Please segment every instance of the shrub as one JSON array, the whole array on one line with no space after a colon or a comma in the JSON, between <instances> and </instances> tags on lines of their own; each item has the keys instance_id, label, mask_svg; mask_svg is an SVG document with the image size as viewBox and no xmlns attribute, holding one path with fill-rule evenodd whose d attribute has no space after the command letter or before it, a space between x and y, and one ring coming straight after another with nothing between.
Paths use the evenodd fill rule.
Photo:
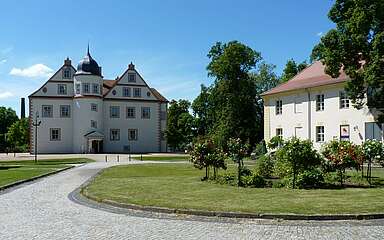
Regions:
<instances>
[{"instance_id":1,"label":"shrub","mask_svg":"<svg viewBox=\"0 0 384 240\"><path fill-rule=\"evenodd\" d=\"M220 184L224 184L235 185L237 184L237 180L235 175L231 173L226 173L222 175L220 175L216 178L216 182Z\"/></svg>"},{"instance_id":2,"label":"shrub","mask_svg":"<svg viewBox=\"0 0 384 240\"><path fill-rule=\"evenodd\" d=\"M271 138L268 144L268 148L273 149L275 149L280 147L284 144L284 140L279 136L275 136Z\"/></svg>"},{"instance_id":3,"label":"shrub","mask_svg":"<svg viewBox=\"0 0 384 240\"><path fill-rule=\"evenodd\" d=\"M269 155L262 155L257 159L256 164L255 170L256 174L257 174L265 178L269 178L272 176L274 169L274 162L271 156Z\"/></svg>"},{"instance_id":4,"label":"shrub","mask_svg":"<svg viewBox=\"0 0 384 240\"><path fill-rule=\"evenodd\" d=\"M242 179L244 185L249 187L262 188L266 186L266 182L262 176L255 174L254 174L247 176L243 177L243 181Z\"/></svg>"},{"instance_id":5,"label":"shrub","mask_svg":"<svg viewBox=\"0 0 384 240\"><path fill-rule=\"evenodd\" d=\"M324 176L322 172L318 169L316 167L315 169L307 170L299 174L297 178L297 188L316 188L322 186L324 183Z\"/></svg>"},{"instance_id":6,"label":"shrub","mask_svg":"<svg viewBox=\"0 0 384 240\"><path fill-rule=\"evenodd\" d=\"M267 153L266 145L264 140L263 140L257 144L256 145L254 150L253 151L251 155L253 159L256 159L260 157L261 156L262 156Z\"/></svg>"}]
</instances>

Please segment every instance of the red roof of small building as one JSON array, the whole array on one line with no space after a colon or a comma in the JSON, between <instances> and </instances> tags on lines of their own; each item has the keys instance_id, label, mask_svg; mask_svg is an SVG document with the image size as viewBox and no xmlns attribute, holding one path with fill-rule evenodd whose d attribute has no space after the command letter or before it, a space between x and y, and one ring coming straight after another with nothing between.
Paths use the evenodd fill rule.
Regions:
<instances>
[{"instance_id":1,"label":"red roof of small building","mask_svg":"<svg viewBox=\"0 0 384 240\"><path fill-rule=\"evenodd\" d=\"M271 95L284 92L295 90L308 88L326 85L344 82L349 79L347 75L342 71L338 78L333 78L325 73L325 66L319 61L317 61L312 64L303 70L290 80L284 83L283 83L272 89L263 93L262 96Z\"/></svg>"}]
</instances>

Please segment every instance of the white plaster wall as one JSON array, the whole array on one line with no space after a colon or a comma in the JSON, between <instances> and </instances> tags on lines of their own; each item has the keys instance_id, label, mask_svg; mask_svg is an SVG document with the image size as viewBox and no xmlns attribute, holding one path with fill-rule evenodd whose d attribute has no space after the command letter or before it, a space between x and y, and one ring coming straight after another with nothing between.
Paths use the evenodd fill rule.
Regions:
<instances>
[{"instance_id":1,"label":"white plaster wall","mask_svg":"<svg viewBox=\"0 0 384 240\"><path fill-rule=\"evenodd\" d=\"M40 98L31 98L30 101L31 107L31 111L30 116L34 122L36 111L39 112L41 124L38 129L38 153L72 153L72 124L73 112L72 99L68 98L68 99L41 98ZM53 105L53 118L42 118L42 105ZM60 105L71 105L71 118L60 118ZM61 141L50 141L50 128L61 128ZM35 129L33 126L31 130L32 135L31 148L32 153L34 153L34 139Z\"/></svg>"},{"instance_id":2,"label":"white plaster wall","mask_svg":"<svg viewBox=\"0 0 384 240\"><path fill-rule=\"evenodd\" d=\"M159 144L158 139L159 135L158 126L158 120L159 116L158 107L158 102L154 102L122 101L105 100L104 103L104 133L105 137L104 142L104 151L109 152L124 152L124 145L129 145L132 152L159 152ZM116 119L114 118L110 118L110 106L120 106L120 118ZM136 107L136 119L126 119L126 107ZM120 129L120 141L110 141L110 129ZM138 141L128 141L128 129L138 129ZM150 107L151 115L151 119L141 119L141 107Z\"/></svg>"}]
</instances>

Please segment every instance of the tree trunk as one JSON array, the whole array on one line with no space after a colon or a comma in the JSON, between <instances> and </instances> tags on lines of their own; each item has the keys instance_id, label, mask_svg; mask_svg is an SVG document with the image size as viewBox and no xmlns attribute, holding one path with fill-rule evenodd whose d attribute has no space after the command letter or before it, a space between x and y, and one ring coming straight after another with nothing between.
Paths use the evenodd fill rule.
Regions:
<instances>
[{"instance_id":1,"label":"tree trunk","mask_svg":"<svg viewBox=\"0 0 384 240\"><path fill-rule=\"evenodd\" d=\"M238 166L238 187L242 186L241 185L241 175L240 171L241 167L241 163L239 159Z\"/></svg>"}]
</instances>

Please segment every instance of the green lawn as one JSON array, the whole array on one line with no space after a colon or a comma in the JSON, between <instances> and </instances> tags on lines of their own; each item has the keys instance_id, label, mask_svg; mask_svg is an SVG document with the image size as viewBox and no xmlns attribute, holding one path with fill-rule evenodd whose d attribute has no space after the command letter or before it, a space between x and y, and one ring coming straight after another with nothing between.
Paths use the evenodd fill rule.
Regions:
<instances>
[{"instance_id":1,"label":"green lawn","mask_svg":"<svg viewBox=\"0 0 384 240\"><path fill-rule=\"evenodd\" d=\"M46 160L42 160L35 164L34 161L27 160L21 161L0 161L0 187L19 181L27 179L66 168L71 164L79 164L93 161L92 160L83 158L74 158L72 159L64 159Z\"/></svg>"},{"instance_id":2,"label":"green lawn","mask_svg":"<svg viewBox=\"0 0 384 240\"><path fill-rule=\"evenodd\" d=\"M145 154L142 158L143 161L188 161L190 160L190 156L189 155L173 156L145 156ZM135 156L134 159L137 160L141 160L140 156Z\"/></svg>"},{"instance_id":3,"label":"green lawn","mask_svg":"<svg viewBox=\"0 0 384 240\"><path fill-rule=\"evenodd\" d=\"M298 190L271 188L260 189L252 188L239 188L232 186L199 181L205 172L194 169L190 164L147 164L145 165L117 166L105 170L100 176L96 177L92 184L83 189L83 193L92 195L100 200L107 199L119 202L151 206L157 206L184 209L191 209L256 213L283 213L306 214L324 214L371 213L384 212L384 188L357 188L335 189Z\"/></svg>"}]
</instances>

